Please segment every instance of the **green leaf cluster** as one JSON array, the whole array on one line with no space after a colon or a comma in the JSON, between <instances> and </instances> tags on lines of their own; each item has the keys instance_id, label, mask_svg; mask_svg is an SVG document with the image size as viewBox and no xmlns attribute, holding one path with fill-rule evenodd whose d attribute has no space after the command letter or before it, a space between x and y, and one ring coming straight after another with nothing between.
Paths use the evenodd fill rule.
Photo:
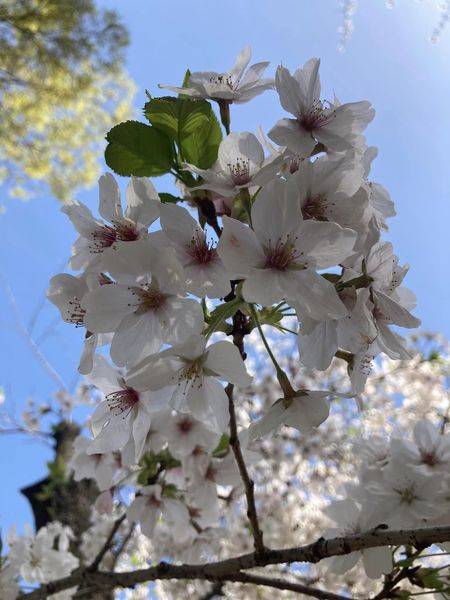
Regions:
<instances>
[{"instance_id":1,"label":"green leaf cluster","mask_svg":"<svg viewBox=\"0 0 450 600\"><path fill-rule=\"evenodd\" d=\"M171 455L168 449L165 449L158 453L151 451L147 452L141 459L139 463L140 470L137 481L141 486L150 485L156 482L158 475L164 470L168 470L181 465L181 463Z\"/></svg>"},{"instance_id":2,"label":"green leaf cluster","mask_svg":"<svg viewBox=\"0 0 450 600\"><path fill-rule=\"evenodd\" d=\"M216 161L218 150L222 137L220 125L209 102L198 99L190 99L183 97L164 97L160 98L154 98L147 102L144 108L144 114L151 124L166 134L177 146L181 161L191 163L202 169L207 169Z\"/></svg>"},{"instance_id":3,"label":"green leaf cluster","mask_svg":"<svg viewBox=\"0 0 450 600\"><path fill-rule=\"evenodd\" d=\"M150 124L141 123L136 121L128 121L111 128L106 137L108 144L105 153L105 160L109 167L118 174L124 176L137 176L156 177L170 172L176 175L188 185L192 185L196 182L183 173L182 162L191 163L202 169L207 169L216 161L219 145L222 139L221 127L208 101L181 97L170 97L152 98L145 104L144 113ZM170 194L162 194L162 202L176 202L180 199Z\"/></svg>"}]
</instances>

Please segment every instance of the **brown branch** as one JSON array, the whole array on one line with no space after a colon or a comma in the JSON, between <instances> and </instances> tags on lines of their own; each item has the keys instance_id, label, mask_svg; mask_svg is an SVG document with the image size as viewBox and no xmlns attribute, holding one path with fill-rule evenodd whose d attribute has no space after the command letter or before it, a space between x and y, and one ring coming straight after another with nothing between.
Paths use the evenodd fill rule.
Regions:
<instances>
[{"instance_id":1,"label":"brown branch","mask_svg":"<svg viewBox=\"0 0 450 600\"><path fill-rule=\"evenodd\" d=\"M349 597L336 594L327 591L280 579L265 577L249 573L240 573L226 577L228 582L240 582L246 584L251 584L260 585L277 589L291 591L309 596L321 600L353 600Z\"/></svg>"},{"instance_id":2,"label":"brown branch","mask_svg":"<svg viewBox=\"0 0 450 600\"><path fill-rule=\"evenodd\" d=\"M298 562L315 563L326 557L345 555L353 552L376 547L410 545L415 547L424 548L433 544L450 541L450 526L418 529L400 530L387 530L379 527L363 534L326 540L322 538L311 544L304 546L277 550L265 549L263 553L253 552L224 560L200 565L182 564L178 565L161 562L153 567L127 572L95 572L85 568L76 569L70 576L44 585L37 589L22 596L22 600L44 600L50 595L81 584L102 586L106 589L119 587L128 588L140 583L158 580L177 579L219 581L226 581L240 575L242 570L269 565Z\"/></svg>"},{"instance_id":3,"label":"brown branch","mask_svg":"<svg viewBox=\"0 0 450 600\"><path fill-rule=\"evenodd\" d=\"M228 383L225 390L229 400L230 428L230 438L229 442L235 457L244 486L247 502L247 514L251 527L254 543L255 551L258 555L264 553L265 549L263 541L263 534L260 528L256 508L254 493L254 482L250 477L244 460L237 432L237 427L235 410L233 398L233 392L234 386Z\"/></svg>"},{"instance_id":4,"label":"brown branch","mask_svg":"<svg viewBox=\"0 0 450 600\"><path fill-rule=\"evenodd\" d=\"M196 196L191 199L195 202L198 209L208 225L215 231L216 235L220 238L222 233L222 230L218 222L217 217L215 205L211 199L207 197L200 197Z\"/></svg>"},{"instance_id":5,"label":"brown branch","mask_svg":"<svg viewBox=\"0 0 450 600\"><path fill-rule=\"evenodd\" d=\"M215 583L214 584L211 589L199 598L199 600L212 600L217 596L224 596L223 591L224 583L220 581Z\"/></svg>"},{"instance_id":6,"label":"brown branch","mask_svg":"<svg viewBox=\"0 0 450 600\"><path fill-rule=\"evenodd\" d=\"M114 560L113 563L113 567L115 567L120 556L125 549L132 536L134 532L136 527L136 523L133 523L130 528L127 534L123 539L117 549L113 551Z\"/></svg>"},{"instance_id":7,"label":"brown branch","mask_svg":"<svg viewBox=\"0 0 450 600\"><path fill-rule=\"evenodd\" d=\"M108 537L102 547L100 551L92 563L86 568L90 571L96 571L104 557L109 550L113 541L114 537L119 529L121 525L124 521L126 517L126 513L125 513L115 521L113 526Z\"/></svg>"}]
</instances>

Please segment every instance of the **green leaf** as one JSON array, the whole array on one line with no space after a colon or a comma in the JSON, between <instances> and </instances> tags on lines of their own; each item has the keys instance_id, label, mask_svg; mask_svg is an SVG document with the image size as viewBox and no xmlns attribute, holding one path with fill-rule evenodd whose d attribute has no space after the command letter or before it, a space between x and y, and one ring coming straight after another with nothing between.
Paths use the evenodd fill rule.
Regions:
<instances>
[{"instance_id":1,"label":"green leaf","mask_svg":"<svg viewBox=\"0 0 450 600\"><path fill-rule=\"evenodd\" d=\"M168 448L166 448L157 454L157 459L160 464L165 470L169 470L176 467L180 466L181 462L179 460L172 456Z\"/></svg>"},{"instance_id":2,"label":"green leaf","mask_svg":"<svg viewBox=\"0 0 450 600\"><path fill-rule=\"evenodd\" d=\"M169 193L166 193L162 192L164 193L159 193L159 197L162 203L174 203L181 202L184 200Z\"/></svg>"},{"instance_id":3,"label":"green leaf","mask_svg":"<svg viewBox=\"0 0 450 600\"><path fill-rule=\"evenodd\" d=\"M140 176L155 177L169 172L175 161L173 145L170 140L161 130L136 121L127 121L112 128L105 137L109 143L105 151L105 160L108 166L119 175L128 176Z\"/></svg>"},{"instance_id":4,"label":"green leaf","mask_svg":"<svg viewBox=\"0 0 450 600\"><path fill-rule=\"evenodd\" d=\"M188 87L188 82L191 75L191 71L188 69L187 69L182 83L182 87L184 88Z\"/></svg>"},{"instance_id":5,"label":"green leaf","mask_svg":"<svg viewBox=\"0 0 450 600\"><path fill-rule=\"evenodd\" d=\"M221 437L219 443L215 449L214 449L212 454L214 458L222 458L226 456L228 454L229 450L229 437L225 432Z\"/></svg>"},{"instance_id":6,"label":"green leaf","mask_svg":"<svg viewBox=\"0 0 450 600\"><path fill-rule=\"evenodd\" d=\"M204 100L172 97L154 98L145 104L144 114L153 126L161 130L176 143L179 149L181 160L194 164L200 168L205 169L209 168L217 159L218 148L222 138L220 125L209 102Z\"/></svg>"},{"instance_id":7,"label":"green leaf","mask_svg":"<svg viewBox=\"0 0 450 600\"><path fill-rule=\"evenodd\" d=\"M218 306L212 311L209 318L208 325L204 333L207 338L215 331L219 330L221 323L227 319L232 317L240 308L244 304L242 298L239 297Z\"/></svg>"},{"instance_id":8,"label":"green leaf","mask_svg":"<svg viewBox=\"0 0 450 600\"><path fill-rule=\"evenodd\" d=\"M422 585L417 582L420 587L431 589L440 590L444 589L445 585L439 577L439 573L437 570L430 568L421 568L415 573L415 577L420 581Z\"/></svg>"},{"instance_id":9,"label":"green leaf","mask_svg":"<svg viewBox=\"0 0 450 600\"><path fill-rule=\"evenodd\" d=\"M222 135L219 123L212 110L210 121L205 123L182 142L182 154L187 162L191 163L202 169L209 169L217 160L219 146L222 139Z\"/></svg>"},{"instance_id":10,"label":"green leaf","mask_svg":"<svg viewBox=\"0 0 450 600\"><path fill-rule=\"evenodd\" d=\"M143 455L143 456L139 462L139 466L141 467L137 480L140 485L148 485L149 481L157 475L158 469L158 461L157 457L153 451L150 451Z\"/></svg>"},{"instance_id":11,"label":"green leaf","mask_svg":"<svg viewBox=\"0 0 450 600\"><path fill-rule=\"evenodd\" d=\"M168 498L175 499L177 494L177 489L176 485L172 484L165 484L162 490L162 495L163 497Z\"/></svg>"}]
</instances>

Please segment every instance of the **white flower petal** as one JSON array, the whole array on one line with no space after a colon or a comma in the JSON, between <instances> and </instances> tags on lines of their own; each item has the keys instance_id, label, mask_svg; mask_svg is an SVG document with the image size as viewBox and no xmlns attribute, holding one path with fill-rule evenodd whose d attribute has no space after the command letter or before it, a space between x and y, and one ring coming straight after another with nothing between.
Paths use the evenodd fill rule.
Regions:
<instances>
[{"instance_id":1,"label":"white flower petal","mask_svg":"<svg viewBox=\"0 0 450 600\"><path fill-rule=\"evenodd\" d=\"M253 378L247 373L245 365L236 346L230 342L224 341L220 341L208 347L206 360L203 367L209 369L218 375L223 380L241 387L249 386Z\"/></svg>"},{"instance_id":2,"label":"white flower petal","mask_svg":"<svg viewBox=\"0 0 450 600\"><path fill-rule=\"evenodd\" d=\"M235 219L223 215L223 229L217 250L227 270L240 276L244 276L248 274L254 266L264 262L265 258L263 251L254 232L247 226Z\"/></svg>"},{"instance_id":3,"label":"white flower petal","mask_svg":"<svg viewBox=\"0 0 450 600\"><path fill-rule=\"evenodd\" d=\"M99 178L99 212L103 219L112 223L116 223L122 221L123 215L121 204L120 191L115 179L112 174L107 173Z\"/></svg>"}]
</instances>

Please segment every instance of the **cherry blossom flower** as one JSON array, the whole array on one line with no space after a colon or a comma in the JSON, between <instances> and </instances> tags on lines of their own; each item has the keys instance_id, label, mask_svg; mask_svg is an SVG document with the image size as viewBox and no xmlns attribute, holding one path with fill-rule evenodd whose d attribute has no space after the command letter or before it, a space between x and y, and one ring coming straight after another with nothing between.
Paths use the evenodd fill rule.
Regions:
<instances>
[{"instance_id":1,"label":"cherry blossom flower","mask_svg":"<svg viewBox=\"0 0 450 600\"><path fill-rule=\"evenodd\" d=\"M289 305L292 300L301 306L305 315L319 320L344 316L348 312L338 297L333 285L320 276L316 271L338 264L351 252L357 235L353 230L345 229L334 223L324 223L308 220L303 222L296 199L296 190L290 181L275 180L271 182L261 190L253 206L251 215L253 230L235 219L223 217L224 227L218 248L219 253L227 269L245 278L242 290L245 301L268 305L286 299Z\"/></svg>"},{"instance_id":2,"label":"cherry blossom flower","mask_svg":"<svg viewBox=\"0 0 450 600\"><path fill-rule=\"evenodd\" d=\"M153 391L149 392L136 385L131 386L127 377L123 376L117 371L100 355L95 355L93 371L87 376L87 380L98 388L105 395L105 399L100 402L91 419L91 428L94 438L87 450L87 454L94 455L106 453L123 448L132 436L135 446L135 462L140 459L151 423L152 414L156 413L167 406L170 397L165 390Z\"/></svg>"},{"instance_id":3,"label":"cherry blossom flower","mask_svg":"<svg viewBox=\"0 0 450 600\"><path fill-rule=\"evenodd\" d=\"M388 524L390 528L399 529L420 526L426 520L438 518L448 512L449 503L440 489L441 475L437 474L433 475L421 473L416 469L409 467L402 462L392 460L383 472L383 480L369 482L366 487L369 494L368 500L373 511L373 519Z\"/></svg>"},{"instance_id":4,"label":"cherry blossom flower","mask_svg":"<svg viewBox=\"0 0 450 600\"><path fill-rule=\"evenodd\" d=\"M207 170L200 169L194 165L185 163L184 168L202 177L206 181L193 189L207 189L218 193L225 197L234 197L240 190L264 185L274 178L285 159L282 155L265 158L263 147L254 134L247 132L241 133L231 133L221 142L218 152L218 159L211 169Z\"/></svg>"},{"instance_id":5,"label":"cherry blossom flower","mask_svg":"<svg viewBox=\"0 0 450 600\"><path fill-rule=\"evenodd\" d=\"M322 143L325 147L338 152L352 149L358 137L374 116L374 111L366 101L349 103L340 105L336 102L328 104L320 100L320 82L318 71L320 63L319 59L310 59L303 67L291 75L288 69L281 66L277 68L275 83L282 107L288 112L294 115L295 119L281 119L271 130L268 135L276 143L289 149L303 157L309 157L317 142Z\"/></svg>"},{"instance_id":6,"label":"cherry blossom flower","mask_svg":"<svg viewBox=\"0 0 450 600\"><path fill-rule=\"evenodd\" d=\"M319 221L331 221L365 234L367 222L364 216L368 205L368 195L361 187L363 183L363 169L362 165L345 157L330 159L327 155L314 161L305 160L300 163L296 172L292 178L298 189L298 199L303 219L311 219Z\"/></svg>"},{"instance_id":7,"label":"cherry blossom flower","mask_svg":"<svg viewBox=\"0 0 450 600\"><path fill-rule=\"evenodd\" d=\"M387 231L388 227L385 220L396 215L395 207L394 203L391 199L389 193L381 184L374 182L368 180L372 161L376 158L379 150L375 147L370 147L366 149L361 158L361 162L365 169L365 186L369 196L369 206L376 223L378 229Z\"/></svg>"},{"instance_id":8,"label":"cherry blossom flower","mask_svg":"<svg viewBox=\"0 0 450 600\"><path fill-rule=\"evenodd\" d=\"M2 560L2 564L0 566L0 587L4 600L16 600L19 596L19 587L17 582L18 572L14 569L12 565L8 564L4 564Z\"/></svg>"},{"instance_id":9,"label":"cherry blossom flower","mask_svg":"<svg viewBox=\"0 0 450 600\"><path fill-rule=\"evenodd\" d=\"M150 425L143 446L142 455L148 452L159 453L167 443L167 437L163 431L166 424L171 419L172 410L167 401L167 406L156 412L152 411ZM136 445L132 435L121 451L121 461L122 465L128 467L136 465Z\"/></svg>"},{"instance_id":10,"label":"cherry blossom flower","mask_svg":"<svg viewBox=\"0 0 450 600\"><path fill-rule=\"evenodd\" d=\"M224 389L217 378L244 388L250 384L251 378L247 373L237 348L229 342L221 341L206 347L206 340L202 335L192 336L184 343L144 359L130 371L130 380L143 389L157 390L169 386L171 390L171 404L175 410L190 412L199 420L219 433L226 431L229 419L228 399Z\"/></svg>"},{"instance_id":11,"label":"cherry blossom flower","mask_svg":"<svg viewBox=\"0 0 450 600\"><path fill-rule=\"evenodd\" d=\"M223 100L236 103L245 103L268 89L274 89L274 79L260 79L270 62L261 62L253 65L243 74L251 59L251 49L247 46L239 53L235 65L226 73L206 72L195 72L190 75L184 88L160 84L159 87L171 90L179 94L184 94L194 98L206 98L218 101Z\"/></svg>"},{"instance_id":12,"label":"cherry blossom flower","mask_svg":"<svg viewBox=\"0 0 450 600\"><path fill-rule=\"evenodd\" d=\"M375 579L379 579L383 574L387 574L391 572L393 567L392 554L390 547L381 547L368 549L326 559L323 562L328 565L330 571L336 574L341 575L353 568L362 556L364 568L368 577ZM329 529L324 532L325 539L339 537L362 534L373 526L368 519L368 515L364 513L358 505L352 500L347 498L344 500L338 500L327 506L323 512L339 525L335 528Z\"/></svg>"},{"instance_id":13,"label":"cherry blossom flower","mask_svg":"<svg viewBox=\"0 0 450 600\"><path fill-rule=\"evenodd\" d=\"M220 440L220 435L216 432L212 431L206 427L204 423L196 419L187 413L177 413L167 419L161 426L160 431L167 437L169 449L173 455L181 459L188 455L199 447L203 448L207 451L211 451L216 448Z\"/></svg>"},{"instance_id":14,"label":"cherry blossom flower","mask_svg":"<svg viewBox=\"0 0 450 600\"><path fill-rule=\"evenodd\" d=\"M13 569L18 568L24 580L31 583L36 582L45 583L57 578L69 575L72 570L78 566L80 560L68 551L69 540L72 535L70 528L62 526L60 523L54 522L41 528L34 536L30 529L26 535L15 537L10 537L8 541L11 548L9 558Z\"/></svg>"},{"instance_id":15,"label":"cherry blossom flower","mask_svg":"<svg viewBox=\"0 0 450 600\"><path fill-rule=\"evenodd\" d=\"M158 484L141 487L140 495L135 498L129 507L127 513L128 519L131 521L139 522L143 533L150 539L153 535L156 524L161 515L167 521L174 527L173 533L174 537L181 534L187 529L187 525L189 521L189 514L185 505L180 501L164 495L164 489Z\"/></svg>"},{"instance_id":16,"label":"cherry blossom flower","mask_svg":"<svg viewBox=\"0 0 450 600\"><path fill-rule=\"evenodd\" d=\"M338 291L339 298L346 308L349 313L338 319L328 319L318 320L302 315L302 306L292 301L291 306L295 310L300 319L300 325L297 338L297 341L301 360L304 365L314 369L323 370L328 368L338 349L344 347L343 336L342 332L346 330L349 315L354 309L356 302L357 294L355 288L345 288Z\"/></svg>"},{"instance_id":17,"label":"cherry blossom flower","mask_svg":"<svg viewBox=\"0 0 450 600\"><path fill-rule=\"evenodd\" d=\"M235 492L242 484L238 468L233 454L231 453L221 460L213 459L208 456L206 460L195 462L196 468L190 470L191 475L187 489L187 497L190 509L194 508L193 512L195 516L195 520L202 528L210 526L216 526L220 517L220 510L217 493L217 486L231 487ZM251 460L249 461L248 453L244 451L244 459L247 465L251 464ZM192 466L193 463L189 461L182 461L187 466Z\"/></svg>"},{"instance_id":18,"label":"cherry blossom flower","mask_svg":"<svg viewBox=\"0 0 450 600\"><path fill-rule=\"evenodd\" d=\"M413 431L413 442L403 438L393 437L391 441L392 452L396 457L397 460L404 461L404 463L415 467L429 474L436 473L448 474L450 461L450 434L442 435L439 431L429 420L424 419L417 422Z\"/></svg>"},{"instance_id":19,"label":"cherry blossom flower","mask_svg":"<svg viewBox=\"0 0 450 600\"><path fill-rule=\"evenodd\" d=\"M116 275L117 283L100 287L90 292L84 297L82 306L86 313L84 319L86 325L89 330L97 333L112 332L111 357L117 366L131 365L144 356L158 350L162 343L179 343L193 333L199 332L203 327L203 310L198 302L184 297L184 277L181 266L176 258L174 249L170 248L161 253L161 249L148 239L121 248L104 262L111 273ZM123 274L128 264L128 276Z\"/></svg>"},{"instance_id":20,"label":"cherry blossom flower","mask_svg":"<svg viewBox=\"0 0 450 600\"><path fill-rule=\"evenodd\" d=\"M47 297L58 309L63 320L78 327L84 326L84 317L86 312L81 304L84 297L89 291L108 282L92 273L88 273L79 277L75 277L69 274L60 274L53 277L50 281L50 286L47 292ZM97 334L87 331L81 356L79 366L79 372L82 374L87 374L92 370L93 362L93 356L98 346L110 343L112 337L108 334Z\"/></svg>"},{"instance_id":21,"label":"cherry blossom flower","mask_svg":"<svg viewBox=\"0 0 450 600\"><path fill-rule=\"evenodd\" d=\"M164 232L176 250L178 259L183 267L186 280L186 286L188 291L200 297L218 298L226 296L231 290L230 281L231 277L223 265L212 240L208 240L205 233L197 222L189 214L187 210L181 207L170 205L161 205L161 225Z\"/></svg>"},{"instance_id":22,"label":"cherry blossom flower","mask_svg":"<svg viewBox=\"0 0 450 600\"><path fill-rule=\"evenodd\" d=\"M124 214L121 204L119 188L113 176L108 173L99 178L99 189L100 193L99 210L100 214L109 224L103 222L93 217L92 213L84 204L75 202L66 206L62 209L69 217L80 236L73 246L73 255L70 261L71 268L75 270L90 268L101 270L100 266L102 254L124 242L131 242L147 236L147 227L159 217L159 196L150 181L146 179L132 178L126 191L127 207Z\"/></svg>"},{"instance_id":23,"label":"cherry blossom flower","mask_svg":"<svg viewBox=\"0 0 450 600\"><path fill-rule=\"evenodd\" d=\"M79 435L74 442L74 454L68 466L74 473L74 481L80 481L83 479L93 479L101 492L111 487L114 474L117 469L117 462L112 453L108 453L88 454L87 451L92 441L84 436Z\"/></svg>"},{"instance_id":24,"label":"cherry blossom flower","mask_svg":"<svg viewBox=\"0 0 450 600\"><path fill-rule=\"evenodd\" d=\"M251 440L265 436L276 429L283 424L297 429L303 433L309 432L312 428L317 427L327 419L329 414L329 403L327 398L334 395L331 391L318 391L300 390L291 398L282 398L276 401L263 417L250 426L249 436Z\"/></svg>"}]
</instances>

